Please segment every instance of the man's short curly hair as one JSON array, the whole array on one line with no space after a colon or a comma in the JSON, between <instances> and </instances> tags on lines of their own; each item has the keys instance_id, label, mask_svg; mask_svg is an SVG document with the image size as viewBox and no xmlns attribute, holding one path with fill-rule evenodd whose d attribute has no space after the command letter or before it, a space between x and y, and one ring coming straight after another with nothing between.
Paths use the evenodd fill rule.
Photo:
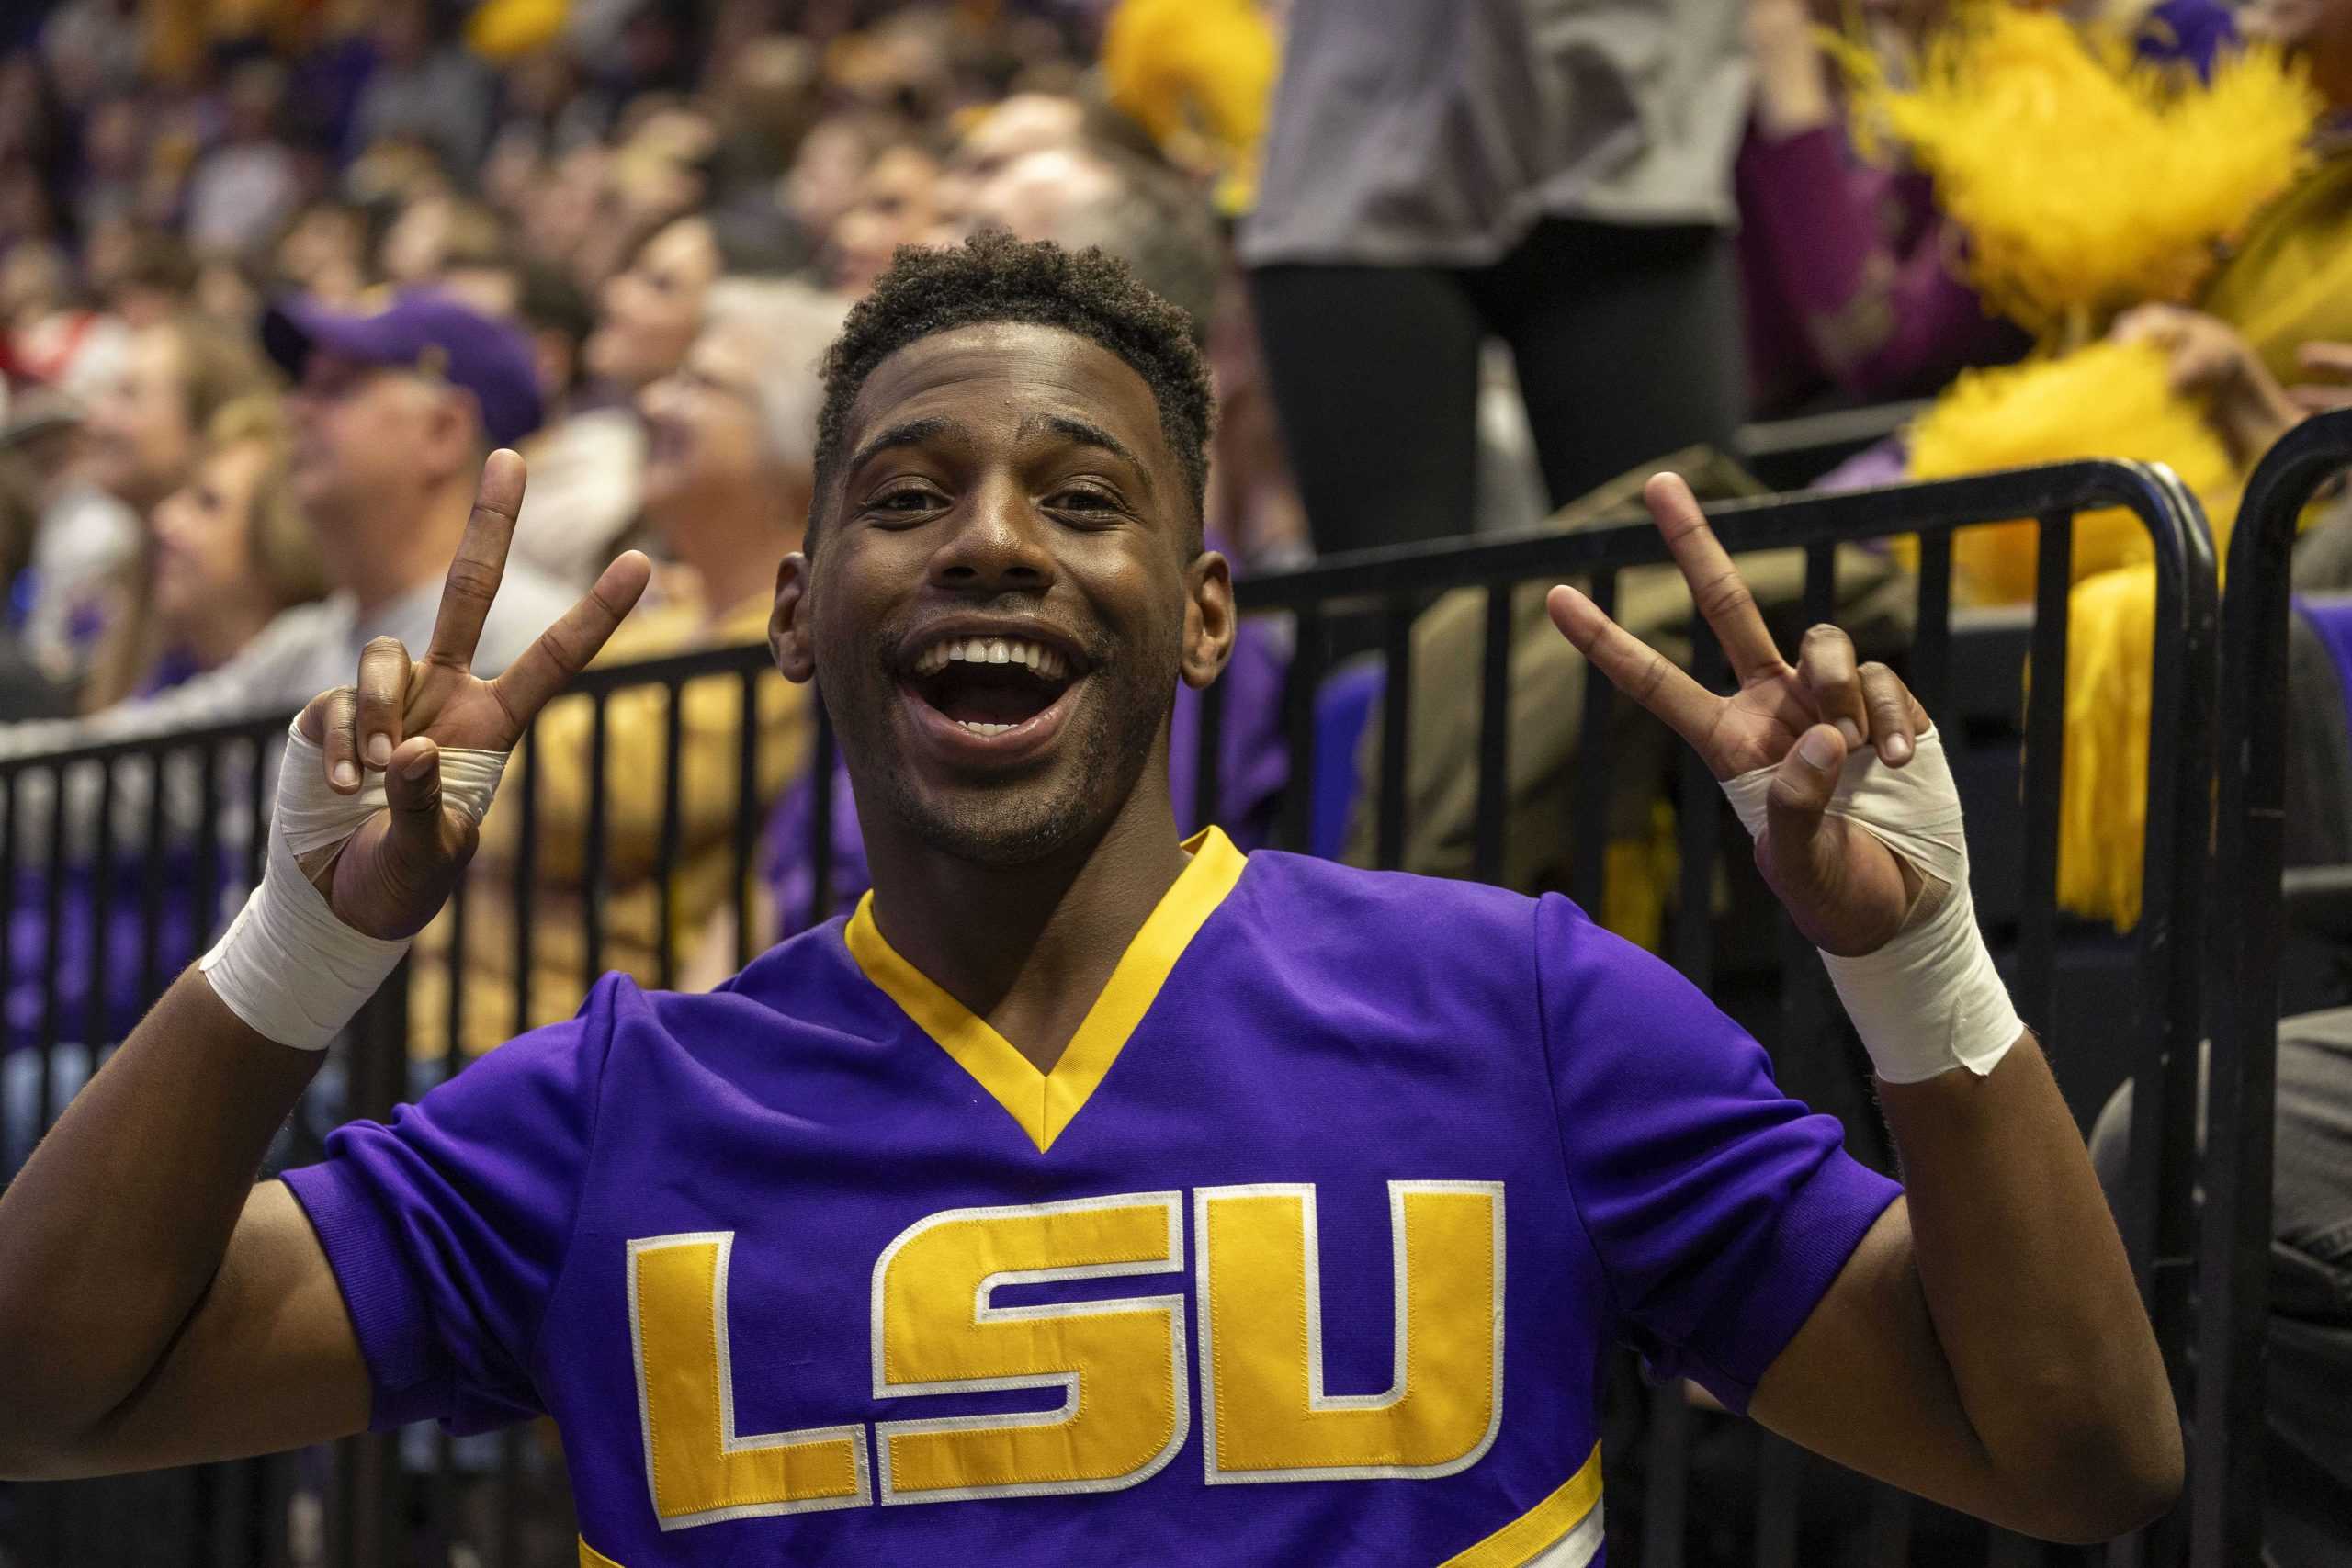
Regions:
<instances>
[{"instance_id":1,"label":"man's short curly hair","mask_svg":"<svg viewBox=\"0 0 2352 1568\"><path fill-rule=\"evenodd\" d=\"M1164 434L1190 484L1196 529L1204 510L1215 404L1208 376L1186 313L1143 288L1125 264L1093 246L1073 253L1049 242L1025 243L991 230L951 248L902 247L865 299L854 308L820 366L824 390L815 457L817 492L822 498L841 460L851 408L872 370L894 352L926 336L981 323L1008 322L1049 325L1086 338L1120 357L1141 376L1155 398Z\"/></svg>"}]
</instances>

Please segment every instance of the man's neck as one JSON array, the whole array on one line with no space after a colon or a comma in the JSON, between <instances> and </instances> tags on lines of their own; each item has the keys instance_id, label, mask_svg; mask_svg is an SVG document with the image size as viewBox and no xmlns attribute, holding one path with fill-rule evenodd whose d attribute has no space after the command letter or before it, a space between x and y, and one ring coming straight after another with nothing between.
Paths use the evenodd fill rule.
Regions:
<instances>
[{"instance_id":1,"label":"man's neck","mask_svg":"<svg viewBox=\"0 0 2352 1568\"><path fill-rule=\"evenodd\" d=\"M443 577L462 536L470 507L470 492L463 486L450 485L428 495L416 509L347 519L322 530L322 555L334 587L353 596L362 625L379 615L388 606Z\"/></svg>"},{"instance_id":2,"label":"man's neck","mask_svg":"<svg viewBox=\"0 0 2352 1568\"><path fill-rule=\"evenodd\" d=\"M867 846L874 884L873 915L884 938L910 964L995 1029L1040 1071L1050 1071L1142 926L1189 863L1179 842L1162 759L1156 758L1101 838L1042 861L1009 869L987 866L941 854L904 833L868 834Z\"/></svg>"}]
</instances>

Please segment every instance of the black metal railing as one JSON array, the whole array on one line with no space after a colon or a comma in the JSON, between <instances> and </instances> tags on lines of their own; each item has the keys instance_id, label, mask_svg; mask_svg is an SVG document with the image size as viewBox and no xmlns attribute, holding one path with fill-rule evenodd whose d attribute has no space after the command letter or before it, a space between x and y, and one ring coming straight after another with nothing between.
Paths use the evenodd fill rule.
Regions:
<instances>
[{"instance_id":1,"label":"black metal railing","mask_svg":"<svg viewBox=\"0 0 2352 1568\"><path fill-rule=\"evenodd\" d=\"M2221 716L2213 884L2215 984L2199 1253L2199 1312L2190 1510L2197 1568L2256 1562L2261 1556L2267 1345L2281 952L2290 553L2300 517L2323 486L2352 465L2352 411L2307 419L2270 449L2249 479L2230 545L2222 653L2231 696ZM2344 867L2303 873L2299 889L2317 900L2347 884Z\"/></svg>"},{"instance_id":2,"label":"black metal railing","mask_svg":"<svg viewBox=\"0 0 2352 1568\"><path fill-rule=\"evenodd\" d=\"M2064 1062L2090 1057L2095 1032L2136 1081L2152 1135L2122 1201L2126 1234L2176 1376L2187 1376L2193 1068L2203 1008L2202 923L2218 638L2212 547L2194 502L2166 470L2131 463L2078 463L1845 495L1774 498L1710 510L1731 550L1802 552L1804 618L1831 616L1841 546L1912 534L1920 538L1905 671L1931 715L1968 708L1963 690L1996 694L1981 734L1947 740L2008 761L2004 784L1970 800L1979 894L2024 1015ZM797 852L814 919L835 908L835 759L823 726L770 717L777 694L763 649L719 649L588 672L562 702L587 705L584 749L560 759L546 750L561 712L544 713L502 792L512 851L468 877L441 921L448 983L429 993L420 956L356 1023L276 1156L306 1158L336 1118L379 1114L468 1060L469 1003L508 1034L571 1004L616 953L628 893L653 898L650 938L629 954L650 986L690 980L688 956L731 933L738 964L761 939L784 774L806 780L809 837ZM46 1125L86 1066L237 906L258 869L258 820L281 716L0 764L0 987L12 1056L37 1063L38 1092L22 1115L0 1075L0 1125ZM290 1519L322 1540L322 1560L341 1565L448 1562L454 1541L497 1565L571 1560L560 1467L531 1428L477 1442L417 1430L158 1481L0 1489L0 1546L28 1563L137 1561L288 1564L311 1555ZM1278 725L1289 766L1270 836L1286 848L1310 844L1319 757L1317 699L1340 649L1378 652L1384 673L1364 785L1370 859L1394 865L1407 845L1417 615L1441 592L1484 592L1480 659L1455 699L1477 710L1472 871L1492 880L1505 865L1515 591L1532 581L1575 580L1608 607L1626 575L1668 559L1653 527L1628 524L1369 552L1244 582L1244 614L1281 628L1290 661ZM2064 919L2055 896L2063 704L1996 696L2064 689L2073 518L2118 506L2139 517L2157 568L2143 918L2128 949L2123 1000L2096 1027L2060 1007L2071 952L2115 944ZM1831 1468L1703 1410L1674 1386L1636 1395L1638 1444L1611 1460L1640 1483L1611 1518L1639 1526L1624 1559L1663 1568L1695 1555L1693 1499L1709 1499L1707 1528L1740 1514L1742 1554L1757 1564L1801 1561ZM1675 807L1679 865L1665 951L1694 982L1724 993L1747 962L1724 947L1737 922L1766 918L1768 978L1745 1018L1787 1069L1823 1062L1856 1082L1860 1066L1813 957L1773 908L1717 895L1748 858L1723 852L1733 825L1704 767L1687 755L1657 782ZM2040 523L2041 591L2030 622L2011 616L1980 636L1952 612L1951 535L1957 527L2021 518ZM691 821L683 786L689 691L730 694L741 720L722 831ZM1566 889L1597 910L1609 892L1603 827L1614 761L1606 743L1587 745L1558 801L1573 846ZM1893 1492L1854 1486L1845 1502L1875 1562L1907 1562L1916 1538L1962 1528ZM1231 787L1219 741L1239 723L1220 683L1202 696L1191 770L1197 819L1214 819ZM1692 1471L1693 1438L1731 1431L1743 1448L1736 1495ZM691 849L718 867L719 908L684 908L677 873ZM124 1507L130 1495L165 1497L190 1523L186 1551L158 1556L153 1506ZM1580 696L1587 741L1608 736L1620 697L1596 679ZM2041 1547L1973 1529L1969 1555L2003 1563L2041 1560ZM650 784L657 811L618 829L610 805L622 788ZM504 996L486 996L466 960L487 947L505 950ZM1704 682L1724 681L1721 651L1694 630L1694 668ZM548 769L585 777L574 808L556 810ZM650 838L642 858L619 853L628 834ZM548 957L557 927L578 940Z\"/></svg>"}]
</instances>

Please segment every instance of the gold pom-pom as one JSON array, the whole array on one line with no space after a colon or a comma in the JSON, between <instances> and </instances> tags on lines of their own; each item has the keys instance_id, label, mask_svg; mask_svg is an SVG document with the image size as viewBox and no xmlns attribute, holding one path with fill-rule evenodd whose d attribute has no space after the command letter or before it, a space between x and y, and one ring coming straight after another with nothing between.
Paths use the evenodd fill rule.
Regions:
<instances>
[{"instance_id":1,"label":"gold pom-pom","mask_svg":"<svg viewBox=\"0 0 2352 1568\"><path fill-rule=\"evenodd\" d=\"M2120 39L2093 42L2062 16L1996 4L1967 5L1931 39L1905 85L1856 49L1843 49L1858 142L1869 147L1894 140L1934 178L1938 204L1968 235L1967 276L1993 309L2039 334L2067 327L2082 334L2112 310L2149 300L2184 301L2213 267L2216 249L2305 169L2321 102L2301 73L2271 50L2253 46L2222 60L2208 85L2131 58Z\"/></svg>"},{"instance_id":2,"label":"gold pom-pom","mask_svg":"<svg viewBox=\"0 0 2352 1568\"><path fill-rule=\"evenodd\" d=\"M2203 503L2218 540L2225 543L2240 480L2235 466L2198 405L2170 389L2165 354L2154 345L2104 340L2066 355L2034 358L2018 366L1964 372L1911 428L1909 474L1917 479L1939 479L2033 464L2096 457L2132 458L2168 463ZM1955 591L1964 601L1984 604L2029 602L2034 594L2037 529L2030 521L1959 530L1953 540ZM2079 516L2074 529L2072 580L2152 558L2145 530L2131 513L2113 508Z\"/></svg>"}]
</instances>

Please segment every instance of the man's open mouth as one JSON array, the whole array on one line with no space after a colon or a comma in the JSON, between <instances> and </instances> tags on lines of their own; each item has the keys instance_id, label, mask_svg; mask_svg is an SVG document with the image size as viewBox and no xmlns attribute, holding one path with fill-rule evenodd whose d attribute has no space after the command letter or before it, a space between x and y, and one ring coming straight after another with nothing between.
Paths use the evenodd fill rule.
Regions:
<instances>
[{"instance_id":1,"label":"man's open mouth","mask_svg":"<svg viewBox=\"0 0 2352 1568\"><path fill-rule=\"evenodd\" d=\"M1003 735L1048 712L1077 680L1070 658L1057 647L1021 638L951 636L931 644L913 662L906 682L917 697L967 732L985 739Z\"/></svg>"}]
</instances>

